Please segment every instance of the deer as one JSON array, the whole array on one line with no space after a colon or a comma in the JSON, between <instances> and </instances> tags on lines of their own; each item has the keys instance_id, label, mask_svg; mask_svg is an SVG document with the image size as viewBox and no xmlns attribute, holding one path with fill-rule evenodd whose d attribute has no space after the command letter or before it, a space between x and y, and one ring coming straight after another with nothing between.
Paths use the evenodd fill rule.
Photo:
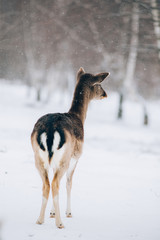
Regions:
<instances>
[{"instance_id":1,"label":"deer","mask_svg":"<svg viewBox=\"0 0 160 240\"><path fill-rule=\"evenodd\" d=\"M42 203L39 217L36 223L40 224L44 223L45 213L50 191L52 191L53 205L49 216L55 218L55 223L58 228L64 228L60 215L59 200L59 191L61 179L66 172L67 205L66 216L68 217L72 217L71 208L71 197L72 179L78 160L81 157L84 140L84 124L89 103L93 99L102 99L107 97L106 91L102 88L101 83L109 74L108 72L100 73L95 75L85 72L82 66L77 73L77 79L75 89L71 106L68 112L64 113L50 113L41 117L36 123L31 134L31 142L35 159L35 165L41 177L43 185L42 192ZM50 185L48 172L50 168L53 170L53 179Z\"/></svg>"}]
</instances>

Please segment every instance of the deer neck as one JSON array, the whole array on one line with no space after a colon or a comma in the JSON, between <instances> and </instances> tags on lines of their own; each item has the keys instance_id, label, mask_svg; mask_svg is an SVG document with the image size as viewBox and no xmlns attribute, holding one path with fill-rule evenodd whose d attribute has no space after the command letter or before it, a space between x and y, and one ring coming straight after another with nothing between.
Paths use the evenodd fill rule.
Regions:
<instances>
[{"instance_id":1,"label":"deer neck","mask_svg":"<svg viewBox=\"0 0 160 240\"><path fill-rule=\"evenodd\" d=\"M89 93L85 87L83 86L78 86L78 84L75 90L73 98L71 107L69 111L69 113L73 113L77 115L81 120L84 125L84 122L86 118L87 111L89 102L90 102Z\"/></svg>"}]
</instances>

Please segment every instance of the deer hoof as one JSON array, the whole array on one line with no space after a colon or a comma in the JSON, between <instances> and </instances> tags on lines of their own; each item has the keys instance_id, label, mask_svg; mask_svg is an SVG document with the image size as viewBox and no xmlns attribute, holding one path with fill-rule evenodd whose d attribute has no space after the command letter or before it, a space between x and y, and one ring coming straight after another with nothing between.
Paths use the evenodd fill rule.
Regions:
<instances>
[{"instance_id":1,"label":"deer hoof","mask_svg":"<svg viewBox=\"0 0 160 240\"><path fill-rule=\"evenodd\" d=\"M55 213L54 212L50 212L50 218L55 218Z\"/></svg>"},{"instance_id":2,"label":"deer hoof","mask_svg":"<svg viewBox=\"0 0 160 240\"><path fill-rule=\"evenodd\" d=\"M60 229L64 228L64 226L61 222L60 224L56 226Z\"/></svg>"},{"instance_id":3,"label":"deer hoof","mask_svg":"<svg viewBox=\"0 0 160 240\"><path fill-rule=\"evenodd\" d=\"M70 213L66 213L66 217L71 218L72 218L72 214L69 212Z\"/></svg>"},{"instance_id":4,"label":"deer hoof","mask_svg":"<svg viewBox=\"0 0 160 240\"><path fill-rule=\"evenodd\" d=\"M37 222L35 223L40 225L44 223L44 220L39 219L36 221Z\"/></svg>"}]
</instances>

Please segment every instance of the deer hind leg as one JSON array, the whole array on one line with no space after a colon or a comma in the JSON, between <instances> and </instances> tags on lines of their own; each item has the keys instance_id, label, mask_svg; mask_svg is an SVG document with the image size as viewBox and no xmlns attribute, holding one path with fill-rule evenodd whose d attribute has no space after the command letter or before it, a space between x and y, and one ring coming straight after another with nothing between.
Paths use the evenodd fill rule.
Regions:
<instances>
[{"instance_id":1,"label":"deer hind leg","mask_svg":"<svg viewBox=\"0 0 160 240\"><path fill-rule=\"evenodd\" d=\"M64 228L64 226L61 220L60 214L59 201L59 189L60 181L63 175L64 175L64 171L63 171L59 169L59 170L56 171L54 176L53 178L52 185L52 189L53 203L55 211L55 218L56 226L59 228Z\"/></svg>"},{"instance_id":2,"label":"deer hind leg","mask_svg":"<svg viewBox=\"0 0 160 240\"><path fill-rule=\"evenodd\" d=\"M41 160L39 159L38 165L37 163L37 159L36 161L36 165L42 179L43 184L42 193L42 202L39 218L38 218L36 223L39 224L45 223L44 222L45 212L48 200L50 189L50 185L48 176L48 172L44 167L42 163L40 162Z\"/></svg>"},{"instance_id":3,"label":"deer hind leg","mask_svg":"<svg viewBox=\"0 0 160 240\"><path fill-rule=\"evenodd\" d=\"M67 178L66 186L67 190L67 205L66 216L68 217L72 217L71 210L71 194L72 182L72 178L77 164L77 160L73 159L71 159L69 167L67 171L67 176L66 174Z\"/></svg>"}]
</instances>

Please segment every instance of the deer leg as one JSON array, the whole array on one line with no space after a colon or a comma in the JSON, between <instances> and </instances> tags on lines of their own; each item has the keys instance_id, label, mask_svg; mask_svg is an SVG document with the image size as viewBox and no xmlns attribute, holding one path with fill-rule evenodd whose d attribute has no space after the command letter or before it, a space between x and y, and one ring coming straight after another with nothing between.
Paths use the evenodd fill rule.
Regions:
<instances>
[{"instance_id":1,"label":"deer leg","mask_svg":"<svg viewBox=\"0 0 160 240\"><path fill-rule=\"evenodd\" d=\"M56 226L59 228L64 228L63 224L62 223L60 215L59 202L59 186L62 175L63 177L64 171L63 174L61 170L57 170L55 173L52 183L52 189L53 203L55 211L55 218Z\"/></svg>"},{"instance_id":2,"label":"deer leg","mask_svg":"<svg viewBox=\"0 0 160 240\"><path fill-rule=\"evenodd\" d=\"M67 192L67 205L66 216L68 217L72 217L71 210L71 194L72 182L72 178L75 170L76 164L77 166L77 161L73 159L72 158L67 172L67 180L66 184Z\"/></svg>"},{"instance_id":3,"label":"deer leg","mask_svg":"<svg viewBox=\"0 0 160 240\"><path fill-rule=\"evenodd\" d=\"M50 188L49 177L48 179L48 174L47 170L43 169L41 169L40 174L43 182L42 197L42 203L41 208L40 215L36 223L39 224L45 223L44 222L45 212L48 200Z\"/></svg>"},{"instance_id":4,"label":"deer leg","mask_svg":"<svg viewBox=\"0 0 160 240\"><path fill-rule=\"evenodd\" d=\"M50 212L50 218L55 218L55 210L54 205L53 203L52 208Z\"/></svg>"},{"instance_id":5,"label":"deer leg","mask_svg":"<svg viewBox=\"0 0 160 240\"><path fill-rule=\"evenodd\" d=\"M50 218L55 218L55 211L54 204L52 204L52 207L50 211ZM54 175L54 172L53 173Z\"/></svg>"}]
</instances>

